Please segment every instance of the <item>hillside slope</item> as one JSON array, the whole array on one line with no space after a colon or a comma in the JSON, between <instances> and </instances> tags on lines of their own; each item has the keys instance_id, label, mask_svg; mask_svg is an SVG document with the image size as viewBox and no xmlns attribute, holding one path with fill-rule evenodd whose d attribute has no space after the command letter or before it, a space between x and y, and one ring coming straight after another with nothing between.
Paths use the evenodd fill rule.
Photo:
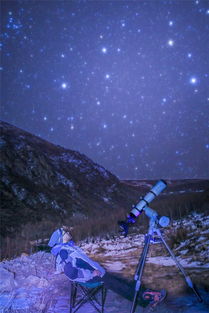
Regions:
<instances>
[{"instance_id":1,"label":"hillside slope","mask_svg":"<svg viewBox=\"0 0 209 313\"><path fill-rule=\"evenodd\" d=\"M1 191L1 218L2 222L1 235L5 236L17 231L24 223L41 221L43 218L64 220L67 217L80 215L84 217L102 213L105 210L112 210L130 205L136 197L137 193L120 182L117 177L79 152L70 150L57 146L7 123L2 121L0 131L1 137L0 141L1 149L1 168L2 174L0 183Z\"/></svg>"}]
</instances>

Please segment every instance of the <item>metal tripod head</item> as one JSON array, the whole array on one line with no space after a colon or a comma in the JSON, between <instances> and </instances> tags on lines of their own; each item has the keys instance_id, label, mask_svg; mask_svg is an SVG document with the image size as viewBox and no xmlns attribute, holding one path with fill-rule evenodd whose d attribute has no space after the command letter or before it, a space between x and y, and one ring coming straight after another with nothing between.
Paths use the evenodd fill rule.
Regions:
<instances>
[{"instance_id":1,"label":"metal tripod head","mask_svg":"<svg viewBox=\"0 0 209 313\"><path fill-rule=\"evenodd\" d=\"M147 206L143 208L143 210L145 213L145 214L149 219L149 225L148 234L152 234L151 235L156 231L159 226L162 227L167 227L169 225L170 221L170 219L168 217L164 216L159 216L156 211L151 208Z\"/></svg>"}]
</instances>

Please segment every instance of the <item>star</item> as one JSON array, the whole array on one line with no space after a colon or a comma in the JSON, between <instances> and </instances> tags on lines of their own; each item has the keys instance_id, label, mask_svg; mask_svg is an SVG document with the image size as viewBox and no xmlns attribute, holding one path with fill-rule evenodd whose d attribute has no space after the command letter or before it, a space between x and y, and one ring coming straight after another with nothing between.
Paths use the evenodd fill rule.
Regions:
<instances>
[{"instance_id":1,"label":"star","mask_svg":"<svg viewBox=\"0 0 209 313\"><path fill-rule=\"evenodd\" d=\"M107 48L105 47L102 48L102 53L105 54L107 53Z\"/></svg>"},{"instance_id":2,"label":"star","mask_svg":"<svg viewBox=\"0 0 209 313\"><path fill-rule=\"evenodd\" d=\"M174 41L171 39L168 40L168 45L172 47L174 45Z\"/></svg>"},{"instance_id":3,"label":"star","mask_svg":"<svg viewBox=\"0 0 209 313\"><path fill-rule=\"evenodd\" d=\"M74 116L69 116L71 117L67 117L68 122L69 121L73 121L74 120Z\"/></svg>"},{"instance_id":4,"label":"star","mask_svg":"<svg viewBox=\"0 0 209 313\"><path fill-rule=\"evenodd\" d=\"M197 84L197 78L195 77L191 77L190 80L190 84L194 84L193 85Z\"/></svg>"},{"instance_id":5,"label":"star","mask_svg":"<svg viewBox=\"0 0 209 313\"><path fill-rule=\"evenodd\" d=\"M63 82L65 83L62 83L61 87L62 89L66 89L67 87L67 83Z\"/></svg>"}]
</instances>

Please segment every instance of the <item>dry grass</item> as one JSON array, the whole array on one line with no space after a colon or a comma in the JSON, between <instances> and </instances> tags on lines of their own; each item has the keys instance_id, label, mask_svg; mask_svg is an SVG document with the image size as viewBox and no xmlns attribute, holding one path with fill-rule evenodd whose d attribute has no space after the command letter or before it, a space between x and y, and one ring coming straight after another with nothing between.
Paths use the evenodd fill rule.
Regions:
<instances>
[{"instance_id":1,"label":"dry grass","mask_svg":"<svg viewBox=\"0 0 209 313\"><path fill-rule=\"evenodd\" d=\"M178 246L187 239L188 239L188 229L185 228L185 227L181 227L177 229L175 229L170 233L169 234L169 245L172 249Z\"/></svg>"}]
</instances>

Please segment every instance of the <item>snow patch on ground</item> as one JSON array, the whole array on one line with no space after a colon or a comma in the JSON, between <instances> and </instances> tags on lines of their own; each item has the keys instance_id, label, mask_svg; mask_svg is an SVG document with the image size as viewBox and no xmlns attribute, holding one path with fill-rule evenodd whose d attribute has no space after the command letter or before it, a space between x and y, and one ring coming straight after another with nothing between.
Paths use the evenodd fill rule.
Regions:
<instances>
[{"instance_id":1,"label":"snow patch on ground","mask_svg":"<svg viewBox=\"0 0 209 313\"><path fill-rule=\"evenodd\" d=\"M162 266L175 266L176 264L174 260L170 257L165 257L157 256L155 257L148 257L147 260L148 263L158 264ZM200 268L209 268L209 263L207 263L203 265L199 265L199 262L193 262L189 263L189 261L192 259L188 259L186 260L179 257L177 257L177 259L184 268L189 268L187 267L193 268L191 267Z\"/></svg>"}]
</instances>

